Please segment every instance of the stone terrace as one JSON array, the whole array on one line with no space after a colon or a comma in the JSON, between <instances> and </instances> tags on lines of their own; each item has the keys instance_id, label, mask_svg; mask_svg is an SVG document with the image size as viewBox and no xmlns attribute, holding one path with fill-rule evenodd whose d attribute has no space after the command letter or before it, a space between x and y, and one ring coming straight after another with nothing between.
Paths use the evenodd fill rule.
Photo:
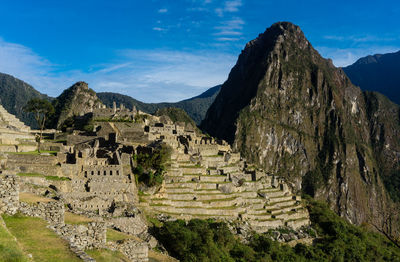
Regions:
<instances>
[{"instance_id":1,"label":"stone terrace","mask_svg":"<svg viewBox=\"0 0 400 262\"><path fill-rule=\"evenodd\" d=\"M288 226L295 229L309 224L309 217L308 212L301 203L301 198L292 194L286 184L279 178L255 171L245 170L243 162L239 160L238 154L221 153L217 155L203 155L196 159L187 154L175 153L171 167L166 174L162 188L156 194L143 196L142 206L152 212L165 214L179 219L206 218L247 221L257 232L264 232L271 228L283 226ZM211 150L203 150L207 152L214 152Z\"/></svg>"}]
</instances>

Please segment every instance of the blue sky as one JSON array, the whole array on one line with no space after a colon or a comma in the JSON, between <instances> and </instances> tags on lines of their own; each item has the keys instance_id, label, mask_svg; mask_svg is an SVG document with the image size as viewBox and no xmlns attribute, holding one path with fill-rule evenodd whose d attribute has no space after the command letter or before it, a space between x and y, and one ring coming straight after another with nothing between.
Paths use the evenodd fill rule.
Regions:
<instances>
[{"instance_id":1,"label":"blue sky","mask_svg":"<svg viewBox=\"0 0 400 262\"><path fill-rule=\"evenodd\" d=\"M311 1L227 0L185 0L163 1L159 0L103 1L99 0L35 1L1 0L0 33L0 72L11 74L27 82L43 93L56 96L77 81L86 81L96 92L107 91L123 93L147 102L176 101L194 96L213 86L224 82L244 46L273 23L279 21L290 21L300 26L311 43L324 57L332 58L336 66L344 66L355 62L358 58L369 54L393 52L400 49L400 4L396 1Z\"/></svg>"}]
</instances>

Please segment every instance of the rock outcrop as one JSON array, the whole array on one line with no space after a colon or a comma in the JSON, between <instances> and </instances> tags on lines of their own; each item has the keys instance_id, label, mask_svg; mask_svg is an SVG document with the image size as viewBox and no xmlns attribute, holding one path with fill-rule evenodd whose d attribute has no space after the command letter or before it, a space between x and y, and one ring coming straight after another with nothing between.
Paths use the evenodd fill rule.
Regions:
<instances>
[{"instance_id":1,"label":"rock outcrop","mask_svg":"<svg viewBox=\"0 0 400 262\"><path fill-rule=\"evenodd\" d=\"M60 129L64 124L68 120L73 118L77 116L82 116L93 111L93 109L102 106L102 103L93 90L89 88L87 83L83 82L77 82L69 88L63 91L63 93L54 100L53 104L55 108L55 115L52 121L51 126Z\"/></svg>"},{"instance_id":2,"label":"rock outcrop","mask_svg":"<svg viewBox=\"0 0 400 262\"><path fill-rule=\"evenodd\" d=\"M399 108L391 104L389 110L381 98L363 93L359 88L353 85L342 70L334 66L331 61L321 57L308 41L299 27L287 22L281 22L273 25L257 38L246 45L215 101L208 111L202 126L209 134L228 141L249 161L262 167L270 172L286 178L294 190L305 192L317 198L327 200L336 212L355 224L368 223L380 231L395 238L399 237L398 206L390 198L385 188L382 178L386 176L385 170L382 166L398 167L398 144ZM377 143L386 148L384 152L377 147ZM383 157L386 151L393 157Z\"/></svg>"}]
</instances>

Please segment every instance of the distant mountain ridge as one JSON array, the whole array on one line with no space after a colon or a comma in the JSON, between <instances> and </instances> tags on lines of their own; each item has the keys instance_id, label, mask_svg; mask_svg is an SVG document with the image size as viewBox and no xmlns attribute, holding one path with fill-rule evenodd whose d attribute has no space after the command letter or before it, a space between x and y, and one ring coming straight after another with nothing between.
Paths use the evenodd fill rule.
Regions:
<instances>
[{"instance_id":1,"label":"distant mountain ridge","mask_svg":"<svg viewBox=\"0 0 400 262\"><path fill-rule=\"evenodd\" d=\"M30 85L25 82L14 77L8 74L0 73L0 103L7 111L15 116L26 124L32 127L36 127L36 122L31 114L26 113L21 109L26 103L29 100L33 98L38 98L52 100L52 98L46 95L42 94L36 90Z\"/></svg>"},{"instance_id":2,"label":"distant mountain ridge","mask_svg":"<svg viewBox=\"0 0 400 262\"><path fill-rule=\"evenodd\" d=\"M221 85L217 85L207 90L198 96L177 102L173 103L164 102L160 103L145 103L135 99L129 96L116 93L106 92L101 92L96 94L102 102L110 108L115 100L118 107L122 103L126 107L131 108L135 105L138 110L153 114L159 109L165 108L169 108L173 107L182 109L199 125L204 118L207 111L209 107L213 102L220 91Z\"/></svg>"},{"instance_id":3,"label":"distant mountain ridge","mask_svg":"<svg viewBox=\"0 0 400 262\"><path fill-rule=\"evenodd\" d=\"M0 73L0 102L7 111L15 116L32 128L36 128L36 122L32 114L25 113L22 109L29 100L33 98L39 98L46 99L53 102L56 107L56 113L57 117L52 119L53 121L52 126L60 126L67 117L64 116L66 109L71 107L63 103L72 98L78 98L73 94L78 90L85 90L79 87L76 91L76 84L84 82L79 82L67 89L56 99L41 93L25 82L7 74ZM209 107L212 103L222 87L219 85L209 89L197 96L174 103L144 103L129 96L110 92L93 93L97 96L94 100L98 97L107 107L112 107L114 100L119 107L122 104L129 108L135 107L142 111L153 114L158 110L164 108L169 108L174 107L182 109L199 125L204 118ZM57 121L59 116L61 116L61 122ZM73 113L72 111L66 114Z\"/></svg>"},{"instance_id":4,"label":"distant mountain ridge","mask_svg":"<svg viewBox=\"0 0 400 262\"><path fill-rule=\"evenodd\" d=\"M383 94L396 103L400 105L400 51L393 53L371 55L361 58L351 65L343 68L344 71L353 83L354 84L361 87L364 91L376 91Z\"/></svg>"}]
</instances>

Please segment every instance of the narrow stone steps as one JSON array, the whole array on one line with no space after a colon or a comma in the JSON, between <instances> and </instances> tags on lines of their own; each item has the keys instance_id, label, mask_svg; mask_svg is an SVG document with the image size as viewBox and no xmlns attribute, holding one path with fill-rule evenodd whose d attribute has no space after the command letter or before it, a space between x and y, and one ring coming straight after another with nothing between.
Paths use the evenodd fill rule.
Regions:
<instances>
[{"instance_id":1,"label":"narrow stone steps","mask_svg":"<svg viewBox=\"0 0 400 262\"><path fill-rule=\"evenodd\" d=\"M276 203L271 203L273 204L269 203L269 204L265 206L265 209L270 210L281 209L283 207L294 205L296 205L294 204L298 202L295 200L287 200L285 201L284 201Z\"/></svg>"},{"instance_id":2,"label":"narrow stone steps","mask_svg":"<svg viewBox=\"0 0 400 262\"><path fill-rule=\"evenodd\" d=\"M243 208L239 207L232 207L230 206L214 208L204 208L188 206L186 207L175 207L163 206L159 206L155 209L161 213L164 212L173 212L181 214L196 214L213 215L217 216L223 214L228 216L232 216L237 217L239 213L243 212L244 210Z\"/></svg>"},{"instance_id":3,"label":"narrow stone steps","mask_svg":"<svg viewBox=\"0 0 400 262\"><path fill-rule=\"evenodd\" d=\"M261 219L259 220L249 220L248 222L253 228L259 232L265 232L269 230L270 229L284 226L284 221L277 219L267 219L265 220Z\"/></svg>"},{"instance_id":4,"label":"narrow stone steps","mask_svg":"<svg viewBox=\"0 0 400 262\"><path fill-rule=\"evenodd\" d=\"M274 204L276 203L283 202L291 200L293 200L293 196L291 195L287 196L282 196L276 197L272 197L268 198L270 199L270 204Z\"/></svg>"},{"instance_id":5,"label":"narrow stone steps","mask_svg":"<svg viewBox=\"0 0 400 262\"><path fill-rule=\"evenodd\" d=\"M302 217L304 218L295 219L286 221L285 224L285 225L290 227L296 230L297 229L303 226L307 226L310 225L310 222L308 217Z\"/></svg>"},{"instance_id":6,"label":"narrow stone steps","mask_svg":"<svg viewBox=\"0 0 400 262\"><path fill-rule=\"evenodd\" d=\"M269 210L272 215L280 214L282 213L286 213L290 211L295 210L300 207L298 206L300 205L288 205L290 206L282 207L279 209L273 210Z\"/></svg>"}]
</instances>

